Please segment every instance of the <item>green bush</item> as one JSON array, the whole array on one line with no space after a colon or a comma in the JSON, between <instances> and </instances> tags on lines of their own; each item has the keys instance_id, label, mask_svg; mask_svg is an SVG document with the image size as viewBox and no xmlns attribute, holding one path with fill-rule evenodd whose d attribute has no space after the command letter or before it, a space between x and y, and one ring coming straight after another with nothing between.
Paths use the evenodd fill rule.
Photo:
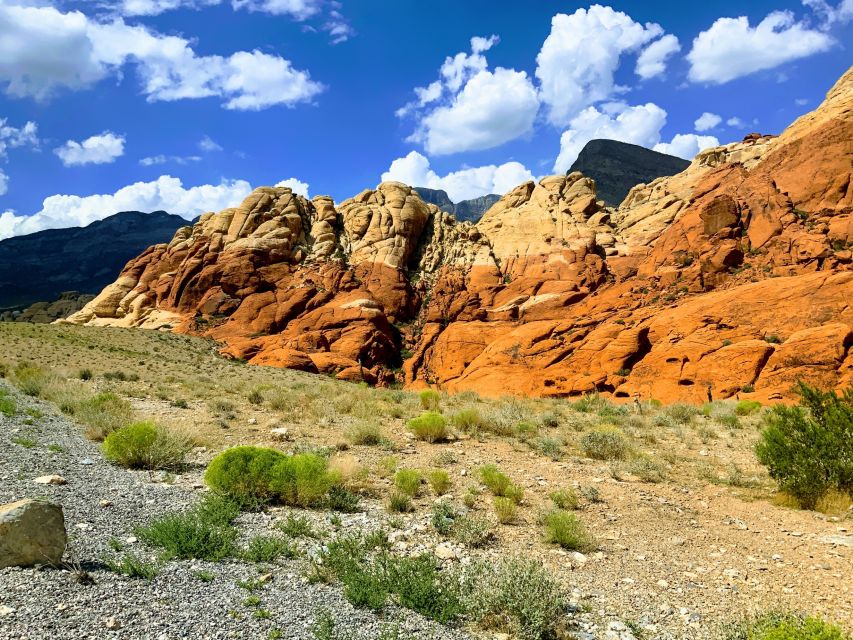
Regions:
<instances>
[{"instance_id":1,"label":"green bush","mask_svg":"<svg viewBox=\"0 0 853 640\"><path fill-rule=\"evenodd\" d=\"M515 501L507 497L495 496L493 499L493 505L498 522L502 524L509 524L515 522L517 515L517 506Z\"/></svg>"},{"instance_id":2,"label":"green bush","mask_svg":"<svg viewBox=\"0 0 853 640\"><path fill-rule=\"evenodd\" d=\"M562 548L581 551L588 551L595 548L594 540L577 517L573 514L563 510L557 509L546 513L543 517L543 522L546 542L558 545Z\"/></svg>"},{"instance_id":3,"label":"green bush","mask_svg":"<svg viewBox=\"0 0 853 640\"><path fill-rule=\"evenodd\" d=\"M844 633L841 629L818 618L784 613L769 613L741 624L729 631L726 640L851 640L851 636Z\"/></svg>"},{"instance_id":4,"label":"green bush","mask_svg":"<svg viewBox=\"0 0 853 640\"><path fill-rule=\"evenodd\" d=\"M346 435L351 442L356 445L361 445L372 446L377 445L383 442L384 438L382 430L378 425L370 423L359 423L348 430Z\"/></svg>"},{"instance_id":5,"label":"green bush","mask_svg":"<svg viewBox=\"0 0 853 640\"><path fill-rule=\"evenodd\" d=\"M18 363L12 371L11 378L12 382L25 394L34 397L39 397L50 378L50 374L46 370L32 362L23 361Z\"/></svg>"},{"instance_id":6,"label":"green bush","mask_svg":"<svg viewBox=\"0 0 853 640\"><path fill-rule=\"evenodd\" d=\"M422 479L421 475L417 471L409 469L402 469L397 471L394 477L394 485L398 490L408 496L413 498L417 496L419 492Z\"/></svg>"},{"instance_id":7,"label":"green bush","mask_svg":"<svg viewBox=\"0 0 853 640\"><path fill-rule=\"evenodd\" d=\"M272 563L280 557L288 558L292 558L296 556L296 549L286 540L277 537L260 535L252 538L249 542L248 546L242 551L241 556L245 561L256 563Z\"/></svg>"},{"instance_id":8,"label":"green bush","mask_svg":"<svg viewBox=\"0 0 853 640\"><path fill-rule=\"evenodd\" d=\"M188 439L151 422L139 422L119 429L109 434L104 441L102 447L105 457L116 464L133 469L172 469L181 466L192 445Z\"/></svg>"},{"instance_id":9,"label":"green bush","mask_svg":"<svg viewBox=\"0 0 853 640\"><path fill-rule=\"evenodd\" d=\"M457 428L467 433L471 433L475 434L485 427L486 423L479 410L472 407L462 409L451 415L450 421Z\"/></svg>"},{"instance_id":10,"label":"green bush","mask_svg":"<svg viewBox=\"0 0 853 640\"><path fill-rule=\"evenodd\" d=\"M444 495L450 489L451 483L450 477L447 471L441 469L429 471L427 474L428 481L433 492L438 496Z\"/></svg>"},{"instance_id":11,"label":"green bush","mask_svg":"<svg viewBox=\"0 0 853 640\"><path fill-rule=\"evenodd\" d=\"M128 553L123 556L119 559L108 558L104 559L104 564L112 571L126 576L132 578L140 578L150 580L157 576L159 569L155 563L148 562Z\"/></svg>"},{"instance_id":12,"label":"green bush","mask_svg":"<svg viewBox=\"0 0 853 640\"><path fill-rule=\"evenodd\" d=\"M700 409L692 405L681 403L675 403L665 408L665 413L673 419L677 423L683 425L687 425L691 423L695 416L699 414Z\"/></svg>"},{"instance_id":13,"label":"green bush","mask_svg":"<svg viewBox=\"0 0 853 640\"><path fill-rule=\"evenodd\" d=\"M510 633L524 640L547 640L555 638L565 616L568 600L558 580L536 561L517 558L496 561L481 561L473 565L465 574L462 589L462 603L470 620L482 627Z\"/></svg>"},{"instance_id":14,"label":"green bush","mask_svg":"<svg viewBox=\"0 0 853 640\"><path fill-rule=\"evenodd\" d=\"M431 517L431 523L438 533L445 536L449 535L453 528L454 522L458 515L452 503L443 499L433 505Z\"/></svg>"},{"instance_id":15,"label":"green bush","mask_svg":"<svg viewBox=\"0 0 853 640\"><path fill-rule=\"evenodd\" d=\"M780 488L797 499L804 508L813 508L820 497L830 490L853 494L853 387L849 388L839 397L834 391L822 391L800 382L797 389L801 397L799 406L778 405L765 414L766 426L756 447L756 453L760 462L768 467L769 475L776 480Z\"/></svg>"},{"instance_id":16,"label":"green bush","mask_svg":"<svg viewBox=\"0 0 853 640\"><path fill-rule=\"evenodd\" d=\"M493 464L489 464L479 468L479 475L482 482L494 495L501 496L505 495L506 490L512 483L509 477L504 474Z\"/></svg>"},{"instance_id":17,"label":"green bush","mask_svg":"<svg viewBox=\"0 0 853 640\"><path fill-rule=\"evenodd\" d=\"M233 554L235 549L234 544L238 531L231 523L239 512L238 506L222 497L210 496L191 511L166 515L146 526L135 528L135 534L147 545L163 548L167 558L196 559L218 561Z\"/></svg>"},{"instance_id":18,"label":"green bush","mask_svg":"<svg viewBox=\"0 0 853 640\"><path fill-rule=\"evenodd\" d=\"M400 513L406 513L412 511L413 507L410 496L399 491L393 491L389 498L388 509L393 512Z\"/></svg>"},{"instance_id":19,"label":"green bush","mask_svg":"<svg viewBox=\"0 0 853 640\"><path fill-rule=\"evenodd\" d=\"M615 428L603 428L587 432L582 438L580 444L584 452L588 457L601 460L618 460L625 459L628 455L630 448L627 440L622 432Z\"/></svg>"},{"instance_id":20,"label":"green bush","mask_svg":"<svg viewBox=\"0 0 853 640\"><path fill-rule=\"evenodd\" d=\"M205 474L205 482L215 491L232 499L244 507L253 508L273 502L304 507L313 506L322 502L332 486L336 483L336 477L329 472L327 459L312 453L288 455L273 449L249 446L239 446L225 451L212 460Z\"/></svg>"},{"instance_id":21,"label":"green bush","mask_svg":"<svg viewBox=\"0 0 853 640\"><path fill-rule=\"evenodd\" d=\"M551 493L550 497L553 502L559 509L570 510L574 510L578 508L579 504L579 499L577 493L572 489L567 488L565 489L560 489Z\"/></svg>"},{"instance_id":22,"label":"green bush","mask_svg":"<svg viewBox=\"0 0 853 640\"><path fill-rule=\"evenodd\" d=\"M751 415L761 410L761 403L757 401L744 399L738 402L735 408L735 414L739 416L744 416Z\"/></svg>"},{"instance_id":23,"label":"green bush","mask_svg":"<svg viewBox=\"0 0 853 640\"><path fill-rule=\"evenodd\" d=\"M130 423L133 418L133 410L129 402L113 393L103 392L77 403L72 407L70 412L74 415L75 419L86 426L86 436L96 441L102 441L112 432ZM66 408L62 409L67 412Z\"/></svg>"},{"instance_id":24,"label":"green bush","mask_svg":"<svg viewBox=\"0 0 853 640\"><path fill-rule=\"evenodd\" d=\"M16 413L16 404L15 400L7 395L4 389L0 388L0 414L11 416Z\"/></svg>"},{"instance_id":25,"label":"green bush","mask_svg":"<svg viewBox=\"0 0 853 640\"><path fill-rule=\"evenodd\" d=\"M445 418L441 414L432 411L428 411L419 416L408 421L408 426L411 432L419 439L431 443L445 440L449 434Z\"/></svg>"},{"instance_id":26,"label":"green bush","mask_svg":"<svg viewBox=\"0 0 853 640\"><path fill-rule=\"evenodd\" d=\"M329 490L326 503L328 508L334 511L345 513L354 513L360 511L360 499L358 495L338 484L333 484Z\"/></svg>"},{"instance_id":27,"label":"green bush","mask_svg":"<svg viewBox=\"0 0 853 640\"><path fill-rule=\"evenodd\" d=\"M451 536L456 540L467 546L474 548L482 548L487 546L495 540L494 528L491 522L483 518L468 516L459 516L454 520L451 532Z\"/></svg>"},{"instance_id":28,"label":"green bush","mask_svg":"<svg viewBox=\"0 0 853 640\"><path fill-rule=\"evenodd\" d=\"M440 406L440 394L432 389L427 389L419 392L419 398L422 408L428 411L437 411Z\"/></svg>"}]
</instances>

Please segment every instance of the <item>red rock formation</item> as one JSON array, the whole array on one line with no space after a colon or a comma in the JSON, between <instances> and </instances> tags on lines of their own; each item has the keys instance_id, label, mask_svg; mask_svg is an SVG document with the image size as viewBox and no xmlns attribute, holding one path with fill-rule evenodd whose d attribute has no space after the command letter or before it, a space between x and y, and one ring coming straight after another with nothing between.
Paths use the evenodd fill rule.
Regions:
<instances>
[{"instance_id":1,"label":"red rock formation","mask_svg":"<svg viewBox=\"0 0 853 640\"><path fill-rule=\"evenodd\" d=\"M224 353L253 363L335 374L342 379L385 383L397 376L411 386L436 385L454 391L474 389L482 393L573 396L596 390L619 396L698 401L747 393L762 399L785 399L799 377L829 387L853 383L853 185L853 69L838 82L819 109L797 120L779 137L748 135L743 142L703 151L683 173L635 187L616 210L596 199L594 182L580 174L549 177L517 187L493 206L476 225L457 222L400 183L384 183L336 206L327 196L307 200L282 187L257 189L237 208L203 216L195 227L181 229L169 245L157 245L129 263L116 282L72 318L72 322L160 328L206 335L224 343Z\"/></svg>"}]
</instances>

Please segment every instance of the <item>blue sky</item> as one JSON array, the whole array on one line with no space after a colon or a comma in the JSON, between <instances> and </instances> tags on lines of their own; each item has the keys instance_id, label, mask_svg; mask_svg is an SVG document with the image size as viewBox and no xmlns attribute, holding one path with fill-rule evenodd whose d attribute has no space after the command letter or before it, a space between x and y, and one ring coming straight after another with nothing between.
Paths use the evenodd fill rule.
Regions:
<instances>
[{"instance_id":1,"label":"blue sky","mask_svg":"<svg viewBox=\"0 0 853 640\"><path fill-rule=\"evenodd\" d=\"M853 0L811 0L696 3L627 1L595 5L567 1L393 0L142 0L80 1L0 0L0 237L89 222L124 208L164 209L187 216L237 203L251 187L286 181L311 195L331 194L338 202L388 177L446 189L455 200L507 189L526 179L566 169L584 142L592 137L614 137L691 158L700 147L737 140L750 131L778 133L797 116L814 108L852 61Z\"/></svg>"}]
</instances>

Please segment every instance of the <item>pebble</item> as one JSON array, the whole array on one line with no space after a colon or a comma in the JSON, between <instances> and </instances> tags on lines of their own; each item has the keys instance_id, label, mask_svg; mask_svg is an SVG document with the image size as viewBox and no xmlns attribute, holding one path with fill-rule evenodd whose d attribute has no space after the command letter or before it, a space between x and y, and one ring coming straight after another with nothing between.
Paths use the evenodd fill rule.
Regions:
<instances>
[{"instance_id":1,"label":"pebble","mask_svg":"<svg viewBox=\"0 0 853 640\"><path fill-rule=\"evenodd\" d=\"M34 482L38 484L49 485L64 485L68 483L65 478L59 475L55 474L51 474L35 478Z\"/></svg>"}]
</instances>

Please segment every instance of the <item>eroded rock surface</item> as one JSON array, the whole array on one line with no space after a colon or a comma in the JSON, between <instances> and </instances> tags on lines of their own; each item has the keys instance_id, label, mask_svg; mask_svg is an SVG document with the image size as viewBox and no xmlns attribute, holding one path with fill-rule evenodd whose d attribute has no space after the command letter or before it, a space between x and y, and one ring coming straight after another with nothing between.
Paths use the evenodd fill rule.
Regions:
<instances>
[{"instance_id":1,"label":"eroded rock surface","mask_svg":"<svg viewBox=\"0 0 853 640\"><path fill-rule=\"evenodd\" d=\"M79 323L170 329L207 335L224 343L224 353L258 364L281 366L383 384L395 378L411 386L435 385L454 391L474 389L482 393L574 396L595 390L616 396L698 401L746 394L766 400L788 398L798 377L834 388L853 382L853 254L853 69L842 77L819 109L799 119L778 137L751 134L743 141L701 152L684 172L634 187L617 209L598 199L594 180L577 172L520 185L498 200L476 224L461 222L421 199L412 187L386 182L337 205L329 197L303 198L284 188L258 188L239 207L203 216L195 226L180 229L168 245L156 245L128 264L117 280L70 320Z\"/></svg>"}]
</instances>

